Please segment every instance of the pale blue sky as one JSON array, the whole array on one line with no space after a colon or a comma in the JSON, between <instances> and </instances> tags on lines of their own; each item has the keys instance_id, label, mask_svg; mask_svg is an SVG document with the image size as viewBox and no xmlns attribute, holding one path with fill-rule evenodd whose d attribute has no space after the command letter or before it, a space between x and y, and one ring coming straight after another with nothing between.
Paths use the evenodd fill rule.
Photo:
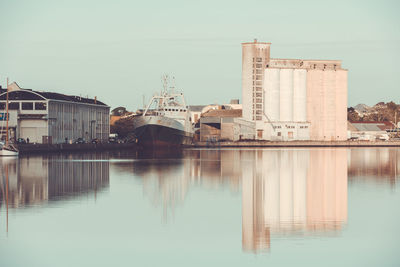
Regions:
<instances>
[{"instance_id":1,"label":"pale blue sky","mask_svg":"<svg viewBox=\"0 0 400 267\"><path fill-rule=\"evenodd\" d=\"M400 74L397 64L400 60L400 5L398 1L351 1L347 0L327 1L183 1L179 0L159 1L84 1L80 0L58 1L38 0L34 1L0 0L0 84L5 85L6 77L18 83L21 87L95 97L114 107L121 105L133 110L142 106L142 96L146 95L146 100L161 87L160 77L164 72L176 76L177 86L183 89L189 104L225 103L234 98L241 98L241 43L255 39L272 42L271 57L285 58L340 59L343 67L349 69L349 106L359 103L374 104L380 101L391 101L400 102Z\"/></svg>"}]
</instances>

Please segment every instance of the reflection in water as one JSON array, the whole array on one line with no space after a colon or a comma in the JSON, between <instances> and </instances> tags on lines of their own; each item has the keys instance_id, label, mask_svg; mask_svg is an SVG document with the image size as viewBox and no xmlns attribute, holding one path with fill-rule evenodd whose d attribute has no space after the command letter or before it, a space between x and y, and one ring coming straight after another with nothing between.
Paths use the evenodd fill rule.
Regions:
<instances>
[{"instance_id":1,"label":"reflection in water","mask_svg":"<svg viewBox=\"0 0 400 267\"><path fill-rule=\"evenodd\" d=\"M173 216L175 208L183 202L191 186L201 186L210 189L217 189L229 185L232 191L238 192L239 190L241 176L239 175L241 167L239 157L241 151L200 150L183 150L166 156L163 154L153 154L152 156L140 154L136 155L139 158L133 162L133 173L143 181L143 190L146 196L150 198L151 202L156 206L162 205L164 219L166 220L171 212ZM122 170L126 170L126 164L120 163L115 164Z\"/></svg>"},{"instance_id":2,"label":"reflection in water","mask_svg":"<svg viewBox=\"0 0 400 267\"><path fill-rule=\"evenodd\" d=\"M232 191L238 191L242 184L242 245L244 251L264 251L269 249L271 235L302 235L314 232L338 232L347 221L347 149L316 149L313 150L185 150L181 158L173 159L150 159L134 161L134 173L143 179L144 191L156 204L162 202L164 210L164 216L178 204L183 201L190 186L199 185L212 189L228 185Z\"/></svg>"},{"instance_id":3,"label":"reflection in water","mask_svg":"<svg viewBox=\"0 0 400 267\"><path fill-rule=\"evenodd\" d=\"M62 199L72 195L78 195L91 192L95 193L109 186L109 164L108 159L105 154L75 154L67 155L56 155L13 158L2 159L0 167L3 174L0 180L0 208L7 201L5 192L6 184L6 179L4 170L8 168L9 183L8 188L8 203L11 208L17 208L22 206L39 204L48 201Z\"/></svg>"},{"instance_id":4,"label":"reflection in water","mask_svg":"<svg viewBox=\"0 0 400 267\"><path fill-rule=\"evenodd\" d=\"M347 205L348 176L350 181L363 179L367 181L371 179L393 185L396 181L400 162L400 149L386 148L375 149L214 149L184 150L164 153L146 152L105 154L63 155L24 157L17 159L2 159L0 183L0 208L6 207L17 208L89 193L95 193L109 187L109 167L110 161L116 174L128 173L133 177L140 178L144 193L154 204L162 206L164 218L174 214L174 209L184 201L191 188L200 187L215 190L228 188L232 191L242 195L242 247L244 251L258 252L267 251L273 246L271 239L278 236L337 235L347 222ZM7 168L9 180L4 176Z\"/></svg>"},{"instance_id":5,"label":"reflection in water","mask_svg":"<svg viewBox=\"0 0 400 267\"><path fill-rule=\"evenodd\" d=\"M242 186L242 241L243 249L249 251L269 250L271 234L305 234L311 231L338 231L347 220L347 151L343 149L334 150L293 150L259 151L247 156L252 158L243 169Z\"/></svg>"},{"instance_id":6,"label":"reflection in water","mask_svg":"<svg viewBox=\"0 0 400 267\"><path fill-rule=\"evenodd\" d=\"M349 164L349 168L348 172L350 181L357 180L364 180L366 179L371 180L371 179L379 183L388 183L392 186L394 186L396 182L396 179L399 174L400 158L400 150L397 148L372 148L368 149L354 149L350 150Z\"/></svg>"}]
</instances>

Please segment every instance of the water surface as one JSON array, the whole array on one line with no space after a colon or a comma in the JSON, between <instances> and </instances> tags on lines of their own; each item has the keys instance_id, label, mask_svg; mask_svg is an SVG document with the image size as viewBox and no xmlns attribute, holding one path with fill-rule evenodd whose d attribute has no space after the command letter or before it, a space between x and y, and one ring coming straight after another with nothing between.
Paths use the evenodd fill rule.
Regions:
<instances>
[{"instance_id":1,"label":"water surface","mask_svg":"<svg viewBox=\"0 0 400 267\"><path fill-rule=\"evenodd\" d=\"M400 266L400 198L398 182L400 166L400 148L340 148L335 149L198 149L158 153L110 153L60 154L25 156L18 159L2 159L0 183L0 266L243 266Z\"/></svg>"}]
</instances>

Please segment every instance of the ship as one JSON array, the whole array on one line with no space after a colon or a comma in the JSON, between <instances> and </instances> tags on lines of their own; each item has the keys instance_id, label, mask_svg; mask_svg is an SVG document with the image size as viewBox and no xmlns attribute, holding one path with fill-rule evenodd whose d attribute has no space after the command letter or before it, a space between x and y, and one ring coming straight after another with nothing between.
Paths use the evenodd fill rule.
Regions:
<instances>
[{"instance_id":1,"label":"ship","mask_svg":"<svg viewBox=\"0 0 400 267\"><path fill-rule=\"evenodd\" d=\"M139 146L150 147L171 147L188 146L192 145L193 140L194 130L191 120L190 113L182 92L179 93L175 92L175 88L173 87L168 88L168 77L164 77L164 89L160 93L153 96L142 114L133 118L133 132L136 142Z\"/></svg>"},{"instance_id":2,"label":"ship","mask_svg":"<svg viewBox=\"0 0 400 267\"><path fill-rule=\"evenodd\" d=\"M9 140L9 126L8 128L9 120L9 97L8 99L9 90L8 77L7 79L7 83L6 104L6 108L5 113L0 113L3 123L5 119L6 121L6 127L5 142L1 141L0 142L0 157L5 156L18 156L19 152L19 151ZM3 132L3 125L2 123L1 132L2 134Z\"/></svg>"}]
</instances>

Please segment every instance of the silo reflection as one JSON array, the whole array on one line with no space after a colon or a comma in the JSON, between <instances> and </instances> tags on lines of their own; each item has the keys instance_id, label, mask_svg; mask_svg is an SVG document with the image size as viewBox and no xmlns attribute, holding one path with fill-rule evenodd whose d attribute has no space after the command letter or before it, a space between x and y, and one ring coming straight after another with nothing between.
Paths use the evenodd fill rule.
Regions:
<instances>
[{"instance_id":1,"label":"silo reflection","mask_svg":"<svg viewBox=\"0 0 400 267\"><path fill-rule=\"evenodd\" d=\"M254 152L252 161L247 163L249 166L245 167L242 179L242 242L243 250L256 252L268 250L271 246L271 235L301 235L329 231L338 231L347 221L347 151L343 149L329 150L266 150Z\"/></svg>"}]
</instances>

